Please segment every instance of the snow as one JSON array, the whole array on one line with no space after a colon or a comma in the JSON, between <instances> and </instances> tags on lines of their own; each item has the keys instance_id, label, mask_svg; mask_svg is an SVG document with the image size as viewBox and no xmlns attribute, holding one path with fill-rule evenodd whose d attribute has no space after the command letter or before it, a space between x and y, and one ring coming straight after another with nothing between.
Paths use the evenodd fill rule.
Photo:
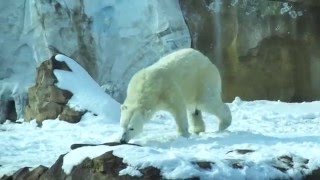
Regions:
<instances>
[{"instance_id":1,"label":"snow","mask_svg":"<svg viewBox=\"0 0 320 180\"><path fill-rule=\"evenodd\" d=\"M214 116L204 113L204 119L207 125L207 132L186 138L176 136L176 127L171 115L165 112L160 112L144 127L145 131L141 135L129 142L142 145L142 147L128 145L83 147L70 151L70 145L76 143L99 143L120 141L121 129L118 123L108 122L103 115L94 116L88 112L78 124L71 124L61 121L44 121L42 128L37 127L35 122L16 124L7 122L0 127L0 176L11 173L22 167L35 167L39 165L51 166L61 154L69 152L64 158L63 168L65 172L70 172L73 166L78 164L87 157L93 158L112 150L113 154L124 159L129 166L120 172L121 175L128 174L135 176L141 176L139 170L150 165L161 169L162 175L168 178L186 178L196 176L206 179L266 179L277 177L298 179L315 169L320 167L320 130L320 101L297 103L287 103L276 101L256 101L246 102L237 97L233 102L228 104L231 109L233 117L233 122L228 131L222 132L216 132L218 125ZM292 157L295 165L285 174L271 166L283 163L276 159L284 155ZM194 164L199 161L213 162L211 170L203 170ZM247 154L240 154L234 151L238 149L249 149L255 151ZM239 163L244 167L241 169L230 168L235 163ZM305 159L310 160L304 165L308 168L301 168ZM73 65L72 71L77 72Z\"/></svg>"},{"instance_id":2,"label":"snow","mask_svg":"<svg viewBox=\"0 0 320 180\"><path fill-rule=\"evenodd\" d=\"M130 174L132 176L136 176L141 177L142 175L142 173L138 170L135 168L131 166L127 166L127 167L119 172L120 177L121 176L123 175Z\"/></svg>"},{"instance_id":3,"label":"snow","mask_svg":"<svg viewBox=\"0 0 320 180\"><path fill-rule=\"evenodd\" d=\"M59 54L55 56L56 60L60 61L64 61L72 71L72 72L61 70L54 70L54 73L58 80L57 86L62 89L68 90L73 93L72 98L68 101L68 105L72 108L79 110L88 110L93 113L103 116L114 122L118 122L120 118L120 104L109 96L103 90L91 77L81 66L72 59L63 55Z\"/></svg>"},{"instance_id":4,"label":"snow","mask_svg":"<svg viewBox=\"0 0 320 180\"><path fill-rule=\"evenodd\" d=\"M111 148L107 146L98 146L94 148L94 150L93 152L91 147L87 147L79 148L73 151L73 153L65 157L64 158L62 167L67 174L69 174L71 171L74 165L77 165L81 163L84 159L88 157L88 158L92 159L101 155L108 151L110 151ZM87 153L91 151L91 153L89 154ZM85 156L82 155L85 154Z\"/></svg>"}]
</instances>

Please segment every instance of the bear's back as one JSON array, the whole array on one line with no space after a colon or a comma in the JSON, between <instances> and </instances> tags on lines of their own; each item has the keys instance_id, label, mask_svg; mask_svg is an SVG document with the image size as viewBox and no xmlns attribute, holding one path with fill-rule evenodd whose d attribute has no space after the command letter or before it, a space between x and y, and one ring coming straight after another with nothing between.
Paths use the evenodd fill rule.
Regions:
<instances>
[{"instance_id":1,"label":"bear's back","mask_svg":"<svg viewBox=\"0 0 320 180\"><path fill-rule=\"evenodd\" d=\"M209 60L209 58L204 55L200 52L191 48L186 48L174 52L167 55L161 58L155 63L149 67L147 69L152 71L153 72L159 71L159 73L168 73L175 76L178 79L193 78L191 77L198 78L196 75L204 75L206 71L207 72L217 74L219 74L218 70L214 64Z\"/></svg>"},{"instance_id":2,"label":"bear's back","mask_svg":"<svg viewBox=\"0 0 320 180\"><path fill-rule=\"evenodd\" d=\"M217 91L221 91L221 78L218 70L216 66L204 55L200 52L191 48L187 48L176 51L163 57L157 62L151 66L146 69L148 75L152 75L164 80L164 82L171 84L172 83L179 86L179 88L184 97L189 97L192 99L198 93L194 90L197 89L200 91L208 86L215 86ZM154 79L153 77L149 79Z\"/></svg>"},{"instance_id":3,"label":"bear's back","mask_svg":"<svg viewBox=\"0 0 320 180\"><path fill-rule=\"evenodd\" d=\"M208 65L212 65L209 59L200 52L191 48L184 48L186 49L181 49L169 54L164 56L157 61L153 66L158 67L162 67L176 69L178 68L174 66L180 66L178 67L184 66L188 67L189 64L191 68L194 64L200 65L198 64L203 65L201 64Z\"/></svg>"}]
</instances>

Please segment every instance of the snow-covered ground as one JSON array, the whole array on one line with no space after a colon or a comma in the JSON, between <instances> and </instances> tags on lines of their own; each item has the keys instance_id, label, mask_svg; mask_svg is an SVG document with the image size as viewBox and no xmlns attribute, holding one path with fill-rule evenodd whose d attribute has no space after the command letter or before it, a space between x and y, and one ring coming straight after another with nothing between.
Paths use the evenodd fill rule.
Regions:
<instances>
[{"instance_id":1,"label":"snow-covered ground","mask_svg":"<svg viewBox=\"0 0 320 180\"><path fill-rule=\"evenodd\" d=\"M108 150L114 150L114 154L123 158L129 164L140 168L151 165L161 168L167 178L186 177L196 175L205 178L213 177L242 179L247 178L262 178L285 175L280 171L271 168L272 163L276 157L285 155L308 159L306 173L320 166L320 102L302 103L289 103L265 101L259 101L245 102L238 99L229 104L232 111L233 121L228 132L216 133L217 123L214 116L208 115L204 116L207 127L207 132L200 135L193 135L188 139L177 136L175 132L176 127L170 115L164 112L160 112L145 126L145 130L142 135L130 142L143 145L143 147L128 146L124 145L115 147L99 146L95 147L85 147L74 150L65 158L64 168L67 172L76 161L86 156L99 155ZM70 151L69 146L74 143L100 143L118 141L120 136L120 128L118 123L107 123L105 119L87 114L79 124L71 124L61 121L44 121L42 128L36 127L36 122L18 124L6 123L0 126L0 176L11 173L22 167L35 167L39 165L51 166L59 155ZM205 172L194 166L190 161L208 161L215 162L214 169ZM233 169L228 165L233 159L242 162L249 167L242 169ZM255 150L255 152L242 155L230 151L236 149L248 149ZM288 173L293 177L298 177L302 174L297 166L297 171L292 170Z\"/></svg>"},{"instance_id":2,"label":"snow-covered ground","mask_svg":"<svg viewBox=\"0 0 320 180\"><path fill-rule=\"evenodd\" d=\"M10 174L22 167L36 167L40 165L51 166L61 154L71 152L64 157L63 169L67 173L78 163L86 157L95 157L112 150L115 155L123 158L125 162L130 165L119 174L125 174L140 175L138 169L151 166L161 169L162 175L168 178L184 178L197 176L203 179L266 179L274 177L293 178L298 179L304 174L309 173L320 166L320 101L305 103L289 103L270 101L258 101L246 102L238 98L228 104L232 112L233 120L232 125L224 132L216 132L218 125L216 119L213 115L204 114L207 132L197 135L193 135L187 139L176 135L176 126L171 115L165 112L160 112L145 126L142 134L129 142L142 145L142 147L123 145L110 147L106 146L84 147L76 149L70 152L70 146L75 143L102 143L120 141L121 129L119 125L119 112L113 114L113 111L119 111L119 105L107 95L101 93L100 87L95 85L91 78L86 73L82 72L81 67L64 57L56 56L57 60L65 60L77 78L73 78L70 72L54 71L59 81L58 86L70 90L75 94L68 103L73 107L87 109L92 113L86 113L78 124L70 124L66 122L57 120L50 120L44 121L42 127L37 127L35 120L29 123L15 124L8 121L0 126L0 177L5 174ZM294 164L286 174L272 167L283 163L276 159L282 156L292 157ZM193 163L198 161L215 162L211 170L204 171ZM253 150L253 152L244 154L236 153L238 149ZM232 168L234 163L240 163L242 168ZM105 107L110 116L104 113L101 107ZM82 86L78 86L77 79L81 79Z\"/></svg>"}]
</instances>

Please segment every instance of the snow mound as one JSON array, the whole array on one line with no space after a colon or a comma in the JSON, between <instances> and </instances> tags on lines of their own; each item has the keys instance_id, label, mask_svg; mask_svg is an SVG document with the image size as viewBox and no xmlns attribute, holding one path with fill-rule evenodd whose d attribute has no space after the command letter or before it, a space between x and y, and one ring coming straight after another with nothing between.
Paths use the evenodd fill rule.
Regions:
<instances>
[{"instance_id":1,"label":"snow mound","mask_svg":"<svg viewBox=\"0 0 320 180\"><path fill-rule=\"evenodd\" d=\"M115 122L119 122L120 116L120 104L113 99L107 94L103 90L91 77L81 66L72 59L63 55L59 54L54 57L57 61L65 62L72 71L72 72L61 70L55 69L54 73L58 80L58 83L56 84L59 88L67 90L73 93L72 98L68 101L68 105L72 108L79 110L87 110L95 114L100 116L104 116L108 121Z\"/></svg>"}]
</instances>

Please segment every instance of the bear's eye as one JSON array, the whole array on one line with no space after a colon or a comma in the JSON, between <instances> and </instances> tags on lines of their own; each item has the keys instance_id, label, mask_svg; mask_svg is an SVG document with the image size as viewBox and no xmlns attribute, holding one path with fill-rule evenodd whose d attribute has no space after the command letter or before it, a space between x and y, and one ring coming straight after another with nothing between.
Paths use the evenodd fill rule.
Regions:
<instances>
[{"instance_id":1,"label":"bear's eye","mask_svg":"<svg viewBox=\"0 0 320 180\"><path fill-rule=\"evenodd\" d=\"M130 131L133 131L135 129L133 128L129 128Z\"/></svg>"}]
</instances>

